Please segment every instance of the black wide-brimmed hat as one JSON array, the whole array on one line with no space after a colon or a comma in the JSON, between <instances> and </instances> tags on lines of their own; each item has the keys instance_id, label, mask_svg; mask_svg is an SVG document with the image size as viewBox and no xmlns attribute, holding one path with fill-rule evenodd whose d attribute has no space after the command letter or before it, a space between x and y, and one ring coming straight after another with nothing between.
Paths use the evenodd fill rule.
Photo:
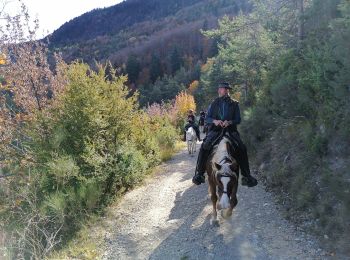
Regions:
<instances>
[{"instance_id":1,"label":"black wide-brimmed hat","mask_svg":"<svg viewBox=\"0 0 350 260\"><path fill-rule=\"evenodd\" d=\"M222 82L218 84L218 88L223 88L230 89L231 91L232 88L229 83L225 82Z\"/></svg>"}]
</instances>

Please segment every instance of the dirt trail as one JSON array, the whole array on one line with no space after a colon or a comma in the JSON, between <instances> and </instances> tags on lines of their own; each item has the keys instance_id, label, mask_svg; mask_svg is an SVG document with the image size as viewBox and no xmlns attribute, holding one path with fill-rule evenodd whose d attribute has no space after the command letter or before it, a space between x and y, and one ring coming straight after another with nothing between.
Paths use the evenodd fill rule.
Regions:
<instances>
[{"instance_id":1,"label":"dirt trail","mask_svg":"<svg viewBox=\"0 0 350 260\"><path fill-rule=\"evenodd\" d=\"M128 193L120 203L111 209L112 217L109 224L111 231L106 237L106 249L102 259L264 259L327 259L325 252L318 248L317 244L313 239L302 232L296 230L294 226L283 218L279 212L271 194L265 191L262 185L252 188L247 188L240 185L238 193L238 203L231 220L224 220L219 217L220 227L214 227L210 225L211 204L207 191L207 185L194 186L191 181L197 156L190 157L184 149L162 166L160 172L148 180L146 184Z\"/></svg>"}]
</instances>

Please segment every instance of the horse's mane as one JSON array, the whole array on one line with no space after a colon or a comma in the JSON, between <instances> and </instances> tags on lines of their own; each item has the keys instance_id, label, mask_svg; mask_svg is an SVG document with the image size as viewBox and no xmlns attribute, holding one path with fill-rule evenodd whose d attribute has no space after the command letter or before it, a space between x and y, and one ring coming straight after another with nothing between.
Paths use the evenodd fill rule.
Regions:
<instances>
[{"instance_id":1,"label":"horse's mane","mask_svg":"<svg viewBox=\"0 0 350 260\"><path fill-rule=\"evenodd\" d=\"M221 141L220 141L218 145L214 146L213 152L213 156L212 163L223 164L221 163L228 159L229 160L232 162L234 161L233 157L230 154L230 152L227 145L232 146L231 142L230 141L227 137L223 137Z\"/></svg>"}]
</instances>

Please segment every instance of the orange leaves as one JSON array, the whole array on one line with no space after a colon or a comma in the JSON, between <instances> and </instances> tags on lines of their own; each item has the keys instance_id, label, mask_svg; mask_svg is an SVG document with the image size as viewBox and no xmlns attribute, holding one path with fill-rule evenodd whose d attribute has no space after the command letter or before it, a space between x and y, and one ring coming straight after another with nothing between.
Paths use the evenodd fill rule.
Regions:
<instances>
[{"instance_id":1,"label":"orange leaves","mask_svg":"<svg viewBox=\"0 0 350 260\"><path fill-rule=\"evenodd\" d=\"M16 158L10 154L20 153L22 157L26 152L22 143L26 138L26 132L25 125L29 122L33 122L39 113L46 113L52 105L56 105L55 100L59 94L63 92L66 81L64 77L65 65L58 55L51 61L55 62L55 72L51 69L48 60L49 53L46 45L38 42L27 42L11 46L11 59L5 60L6 56L0 54L0 65L6 62L6 66L0 66L0 74L4 79L0 86L0 90L7 95L0 95L0 120L1 126L0 128L1 156L9 159Z\"/></svg>"}]
</instances>

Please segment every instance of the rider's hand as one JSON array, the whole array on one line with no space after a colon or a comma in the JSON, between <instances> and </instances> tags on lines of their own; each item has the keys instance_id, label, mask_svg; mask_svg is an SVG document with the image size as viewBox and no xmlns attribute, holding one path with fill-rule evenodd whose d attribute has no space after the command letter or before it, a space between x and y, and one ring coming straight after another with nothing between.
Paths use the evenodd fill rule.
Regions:
<instances>
[{"instance_id":1,"label":"rider's hand","mask_svg":"<svg viewBox=\"0 0 350 260\"><path fill-rule=\"evenodd\" d=\"M219 120L213 120L213 123L217 126L223 126L222 123L223 125L223 121Z\"/></svg>"},{"instance_id":2,"label":"rider's hand","mask_svg":"<svg viewBox=\"0 0 350 260\"><path fill-rule=\"evenodd\" d=\"M225 128L229 126L229 124L230 126L232 122L230 121L225 120L223 123L223 127Z\"/></svg>"}]
</instances>

